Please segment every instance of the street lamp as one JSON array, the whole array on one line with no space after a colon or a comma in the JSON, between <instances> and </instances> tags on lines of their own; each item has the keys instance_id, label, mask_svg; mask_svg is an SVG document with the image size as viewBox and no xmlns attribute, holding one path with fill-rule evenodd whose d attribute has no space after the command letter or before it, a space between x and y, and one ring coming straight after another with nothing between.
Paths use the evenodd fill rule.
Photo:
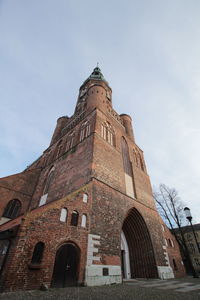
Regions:
<instances>
[{"instance_id":1,"label":"street lamp","mask_svg":"<svg viewBox=\"0 0 200 300\"><path fill-rule=\"evenodd\" d=\"M186 217L188 220L191 226L194 237L196 242L197 248L200 254L200 245L198 243L196 235L194 229L192 222L192 216L189 208L187 207L185 207L184 210Z\"/></svg>"}]
</instances>

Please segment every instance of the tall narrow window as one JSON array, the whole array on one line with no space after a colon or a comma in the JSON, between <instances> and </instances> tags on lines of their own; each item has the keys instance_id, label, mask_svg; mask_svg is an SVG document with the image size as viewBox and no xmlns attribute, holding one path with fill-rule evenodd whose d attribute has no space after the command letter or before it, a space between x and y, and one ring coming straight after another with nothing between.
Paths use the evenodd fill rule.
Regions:
<instances>
[{"instance_id":1,"label":"tall narrow window","mask_svg":"<svg viewBox=\"0 0 200 300\"><path fill-rule=\"evenodd\" d=\"M4 211L2 216L8 218L13 219L19 216L21 208L21 203L18 199L14 199L10 201L9 201Z\"/></svg>"},{"instance_id":2,"label":"tall narrow window","mask_svg":"<svg viewBox=\"0 0 200 300\"><path fill-rule=\"evenodd\" d=\"M41 206L45 204L46 204L47 199L49 190L52 180L54 176L54 168L53 166L50 170L50 171L46 180L46 182L44 187L43 194L40 199L39 206Z\"/></svg>"},{"instance_id":3,"label":"tall narrow window","mask_svg":"<svg viewBox=\"0 0 200 300\"><path fill-rule=\"evenodd\" d=\"M140 168L145 172L145 165L142 154L138 152L140 151L136 150L133 150L134 160L135 165Z\"/></svg>"},{"instance_id":4,"label":"tall narrow window","mask_svg":"<svg viewBox=\"0 0 200 300\"><path fill-rule=\"evenodd\" d=\"M50 186L51 183L54 175L54 167L52 167L48 175L45 186L43 194L47 194L49 190Z\"/></svg>"},{"instance_id":5,"label":"tall narrow window","mask_svg":"<svg viewBox=\"0 0 200 300\"><path fill-rule=\"evenodd\" d=\"M90 124L87 120L86 122L82 124L80 134L80 141L81 141L86 138L86 137L90 135Z\"/></svg>"},{"instance_id":6,"label":"tall narrow window","mask_svg":"<svg viewBox=\"0 0 200 300\"><path fill-rule=\"evenodd\" d=\"M130 161L128 145L124 137L122 137L121 140L121 144L122 156L125 179L125 182L126 192L128 196L135 197L135 192L133 182L133 177L131 161Z\"/></svg>"},{"instance_id":7,"label":"tall narrow window","mask_svg":"<svg viewBox=\"0 0 200 300\"><path fill-rule=\"evenodd\" d=\"M73 147L74 139L75 135L73 131L68 137L67 139L66 146L66 151L67 151Z\"/></svg>"},{"instance_id":8,"label":"tall narrow window","mask_svg":"<svg viewBox=\"0 0 200 300\"><path fill-rule=\"evenodd\" d=\"M101 125L101 135L103 139L107 141L107 142L113 146L114 146L115 143L114 138L114 131L111 125L109 124L111 123L105 122Z\"/></svg>"},{"instance_id":9,"label":"tall narrow window","mask_svg":"<svg viewBox=\"0 0 200 300\"><path fill-rule=\"evenodd\" d=\"M126 141L124 137L123 136L121 140L122 156L123 160L124 172L130 176L132 176L132 171L130 159L129 154L128 146Z\"/></svg>"},{"instance_id":10,"label":"tall narrow window","mask_svg":"<svg viewBox=\"0 0 200 300\"><path fill-rule=\"evenodd\" d=\"M33 264L40 264L42 260L44 249L44 243L42 242L38 242L35 246L32 257L31 262Z\"/></svg>"},{"instance_id":11,"label":"tall narrow window","mask_svg":"<svg viewBox=\"0 0 200 300\"><path fill-rule=\"evenodd\" d=\"M72 212L71 221L71 225L73 226L77 226L78 224L79 213L75 210Z\"/></svg>"},{"instance_id":12,"label":"tall narrow window","mask_svg":"<svg viewBox=\"0 0 200 300\"><path fill-rule=\"evenodd\" d=\"M10 242L11 241L7 240L3 239L5 240L0 240L0 270L2 269L6 256L7 255L10 244Z\"/></svg>"},{"instance_id":13,"label":"tall narrow window","mask_svg":"<svg viewBox=\"0 0 200 300\"><path fill-rule=\"evenodd\" d=\"M62 208L61 210L60 219L61 222L66 222L67 218L67 209L66 208Z\"/></svg>"},{"instance_id":14,"label":"tall narrow window","mask_svg":"<svg viewBox=\"0 0 200 300\"><path fill-rule=\"evenodd\" d=\"M174 270L176 270L177 272L178 269L175 259L172 259L173 263Z\"/></svg>"},{"instance_id":15,"label":"tall narrow window","mask_svg":"<svg viewBox=\"0 0 200 300\"><path fill-rule=\"evenodd\" d=\"M57 148L56 158L60 157L62 153L63 147L62 140L58 143Z\"/></svg>"},{"instance_id":16,"label":"tall narrow window","mask_svg":"<svg viewBox=\"0 0 200 300\"><path fill-rule=\"evenodd\" d=\"M81 223L81 227L84 227L85 229L87 222L87 218L86 214L83 214L82 217Z\"/></svg>"}]
</instances>

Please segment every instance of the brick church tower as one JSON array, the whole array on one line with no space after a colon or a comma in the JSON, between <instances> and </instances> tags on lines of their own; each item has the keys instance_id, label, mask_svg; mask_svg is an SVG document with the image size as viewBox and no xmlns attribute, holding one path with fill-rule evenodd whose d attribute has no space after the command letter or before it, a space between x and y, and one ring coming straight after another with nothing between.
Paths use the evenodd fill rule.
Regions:
<instances>
[{"instance_id":1,"label":"brick church tower","mask_svg":"<svg viewBox=\"0 0 200 300\"><path fill-rule=\"evenodd\" d=\"M74 284L97 285L115 283L121 283L123 278L171 278L184 275L184 270L181 261L178 246L159 216L154 203L150 181L146 168L142 150L137 145L134 138L131 116L124 114L119 115L112 107L112 90L97 66L90 76L81 86L74 114L70 117L65 116L58 119L57 123L50 145L36 161L23 172L0 179L0 279L1 289L5 291L38 288L43 284L54 287L61 287ZM172 241L173 249L167 248L165 236Z\"/></svg>"}]
</instances>

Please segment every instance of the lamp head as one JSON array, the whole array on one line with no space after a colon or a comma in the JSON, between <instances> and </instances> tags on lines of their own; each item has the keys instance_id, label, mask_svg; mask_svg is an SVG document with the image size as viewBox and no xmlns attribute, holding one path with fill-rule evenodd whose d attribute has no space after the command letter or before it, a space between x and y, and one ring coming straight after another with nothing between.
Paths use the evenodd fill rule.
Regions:
<instances>
[{"instance_id":1,"label":"lamp head","mask_svg":"<svg viewBox=\"0 0 200 300\"><path fill-rule=\"evenodd\" d=\"M184 210L186 218L190 221L192 220L192 216L189 208L187 207L185 207Z\"/></svg>"}]
</instances>

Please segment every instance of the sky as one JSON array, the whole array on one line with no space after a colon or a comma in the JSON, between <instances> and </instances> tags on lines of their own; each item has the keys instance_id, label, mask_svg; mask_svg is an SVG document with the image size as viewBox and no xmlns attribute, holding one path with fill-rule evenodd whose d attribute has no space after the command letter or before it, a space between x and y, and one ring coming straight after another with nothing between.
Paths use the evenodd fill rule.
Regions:
<instances>
[{"instance_id":1,"label":"sky","mask_svg":"<svg viewBox=\"0 0 200 300\"><path fill-rule=\"evenodd\" d=\"M200 222L200 166L199 162L200 134L200 12L200 1L196 0L131 0L103 0L99 1L93 0L0 0L0 164L0 178L22 171L43 153L49 145L57 120L60 116L73 114L80 86L91 73L98 62L104 76L113 90L113 107L119 114L126 113L132 116L136 142L143 151L152 186L156 188L162 183L175 188L185 205L190 207L194 222Z\"/></svg>"}]
</instances>

